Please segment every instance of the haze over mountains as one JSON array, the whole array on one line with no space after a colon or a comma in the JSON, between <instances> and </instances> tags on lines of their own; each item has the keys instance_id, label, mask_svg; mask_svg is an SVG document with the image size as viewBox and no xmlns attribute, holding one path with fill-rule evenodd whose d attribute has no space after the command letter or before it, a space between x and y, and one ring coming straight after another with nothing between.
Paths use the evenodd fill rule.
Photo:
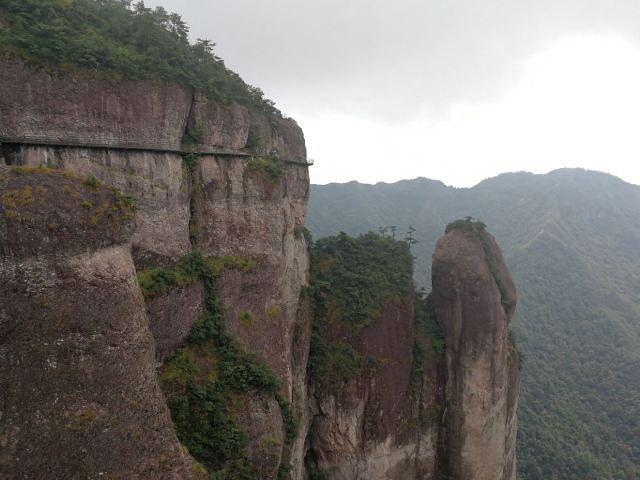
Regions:
<instances>
[{"instance_id":1,"label":"haze over mountains","mask_svg":"<svg viewBox=\"0 0 640 480\"><path fill-rule=\"evenodd\" d=\"M404 237L409 225L415 227L416 280L429 287L431 255L436 241L449 221L469 215L481 219L495 235L518 287L519 305L512 327L524 357L523 383L520 409L518 457L520 477L525 480L603 480L634 479L640 475L640 188L604 173L563 168L544 175L508 173L484 181L470 189L449 188L440 182L422 178L389 184L366 185L357 183L313 185L307 224L315 239L342 231L352 235L393 225L397 227L397 237Z\"/></svg>"}]
</instances>

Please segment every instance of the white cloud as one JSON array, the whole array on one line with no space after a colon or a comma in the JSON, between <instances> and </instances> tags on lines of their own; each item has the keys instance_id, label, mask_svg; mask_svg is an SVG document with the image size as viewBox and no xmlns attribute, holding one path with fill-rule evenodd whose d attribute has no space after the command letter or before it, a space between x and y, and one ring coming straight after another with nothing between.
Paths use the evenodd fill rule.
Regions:
<instances>
[{"instance_id":1,"label":"white cloud","mask_svg":"<svg viewBox=\"0 0 640 480\"><path fill-rule=\"evenodd\" d=\"M470 186L487 177L507 171L527 170L538 173L561 167L574 166L606 171L633 183L640 183L640 74L640 50L637 45L616 36L573 36L562 39L526 61L504 95L492 102L452 103L444 116L429 117L423 113L407 123L389 123L359 114L354 115L328 110L312 115L293 112L305 131L310 155L318 161L312 171L312 181L319 183L357 179L365 182L390 181L421 176L438 179L455 186Z\"/></svg>"}]
</instances>

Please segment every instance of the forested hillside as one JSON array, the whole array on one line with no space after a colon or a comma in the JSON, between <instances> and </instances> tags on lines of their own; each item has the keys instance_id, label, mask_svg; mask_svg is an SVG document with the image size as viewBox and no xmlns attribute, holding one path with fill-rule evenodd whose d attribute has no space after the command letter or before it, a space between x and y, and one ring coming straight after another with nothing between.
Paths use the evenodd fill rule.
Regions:
<instances>
[{"instance_id":1,"label":"forested hillside","mask_svg":"<svg viewBox=\"0 0 640 480\"><path fill-rule=\"evenodd\" d=\"M411 225L415 228L416 281L429 286L431 255L436 241L450 220L470 215L484 221L497 238L518 288L519 306L512 326L525 360L520 406L518 450L519 476L522 480L616 480L640 478L640 188L605 174L580 170L558 170L544 176L518 172L489 179L470 189L455 189L433 180L419 179L391 184L363 185L355 182L312 187L308 225L315 238L343 231L352 235L393 225L396 237L403 238Z\"/></svg>"}]
</instances>

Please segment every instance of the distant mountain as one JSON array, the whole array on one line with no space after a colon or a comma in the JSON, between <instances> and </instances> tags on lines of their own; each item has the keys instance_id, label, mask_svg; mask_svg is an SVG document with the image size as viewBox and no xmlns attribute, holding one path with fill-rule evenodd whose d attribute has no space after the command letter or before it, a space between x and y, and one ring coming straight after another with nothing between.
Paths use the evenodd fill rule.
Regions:
<instances>
[{"instance_id":1,"label":"distant mountain","mask_svg":"<svg viewBox=\"0 0 640 480\"><path fill-rule=\"evenodd\" d=\"M356 234L393 225L401 238L412 224L415 230L416 281L429 286L431 256L435 243L449 221L469 215L483 220L499 242L518 288L519 303L513 329L525 358L520 409L518 447L519 477L523 480L617 480L640 479L640 188L604 173L564 168L545 175L511 173L488 179L469 189L447 187L443 183L423 178L389 184L366 185L355 182L312 187L307 225L315 238L342 232Z\"/></svg>"}]
</instances>

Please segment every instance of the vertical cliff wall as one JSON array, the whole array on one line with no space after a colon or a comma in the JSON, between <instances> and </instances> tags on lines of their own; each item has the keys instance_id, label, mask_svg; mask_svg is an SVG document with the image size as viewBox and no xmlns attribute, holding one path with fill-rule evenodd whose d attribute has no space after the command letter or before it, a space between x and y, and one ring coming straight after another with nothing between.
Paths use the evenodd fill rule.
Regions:
<instances>
[{"instance_id":1,"label":"vertical cliff wall","mask_svg":"<svg viewBox=\"0 0 640 480\"><path fill-rule=\"evenodd\" d=\"M314 324L310 366L314 415L309 438L308 466L312 472L338 479L402 479L435 478L442 463L442 418L446 377L442 352L436 352L434 340L428 329L424 300L416 297L412 280L412 258L407 244L372 234L354 238L342 234L317 241L312 252L312 288L314 311Z\"/></svg>"},{"instance_id":2,"label":"vertical cliff wall","mask_svg":"<svg viewBox=\"0 0 640 480\"><path fill-rule=\"evenodd\" d=\"M447 233L434 256L434 294L428 299L416 296L411 278L411 255L407 244L371 234L356 241L345 236L316 244L325 251L315 259L316 283L309 288L309 245L304 227L309 184L304 136L292 120L209 99L178 86L151 82L111 82L70 73L42 72L18 60L0 59L0 150L2 209L0 220L0 277L4 281L0 311L0 383L0 473L38 479L52 467L60 478L96 477L101 471L132 478L189 478L210 472L215 478L308 479L324 475L341 480L436 479L447 474L458 480L514 479L518 358L507 337L507 325L515 306L515 291L493 238L473 225ZM76 453L66 456L45 449L62 430L62 445ZM185 453L180 442L201 464Z\"/></svg>"},{"instance_id":3,"label":"vertical cliff wall","mask_svg":"<svg viewBox=\"0 0 640 480\"><path fill-rule=\"evenodd\" d=\"M426 352L427 368L424 372L417 372L413 364L416 335L413 298L406 298L399 302L389 302L383 306L378 317L360 334L349 339L353 349L369 362L357 378L329 386L319 383L314 385L312 398L315 409L310 446L315 469L339 480L371 480L436 478L441 460L439 441L443 433L441 420L444 401L444 379L440 362Z\"/></svg>"},{"instance_id":4,"label":"vertical cliff wall","mask_svg":"<svg viewBox=\"0 0 640 480\"><path fill-rule=\"evenodd\" d=\"M449 472L455 479L500 480L514 480L516 475L515 462L516 414L519 383L519 363L517 352L508 335L508 324L516 307L516 291L499 249L493 237L486 232L482 224L469 221L459 221L451 225L447 234L438 242L433 258L433 303L435 314L446 335L448 380L447 391L447 417Z\"/></svg>"}]
</instances>

